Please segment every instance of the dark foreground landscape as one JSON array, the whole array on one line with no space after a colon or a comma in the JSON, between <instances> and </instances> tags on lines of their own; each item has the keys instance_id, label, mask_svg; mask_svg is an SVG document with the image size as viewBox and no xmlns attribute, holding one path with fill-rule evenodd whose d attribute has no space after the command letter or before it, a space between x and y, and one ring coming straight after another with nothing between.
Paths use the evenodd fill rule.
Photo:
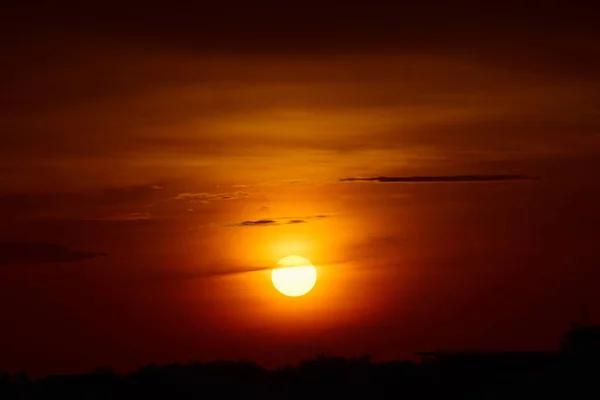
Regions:
<instances>
[{"instance_id":1,"label":"dark foreground landscape","mask_svg":"<svg viewBox=\"0 0 600 400\"><path fill-rule=\"evenodd\" d=\"M559 350L548 352L509 352L483 353L447 352L421 353L422 361L418 363L403 361L376 363L368 356L349 358L320 355L294 366L287 366L274 370L267 370L254 363L245 361L219 361L200 363L143 366L134 372L120 375L105 367L99 368L89 374L48 376L33 382L23 375L0 374L0 398L7 399L53 398L102 399L171 399L235 397L242 398L280 399L333 398L356 396L363 398L507 398L526 396L533 399L559 395L566 398L597 398L600 393L600 327L587 326L574 329L566 334Z\"/></svg>"}]
</instances>

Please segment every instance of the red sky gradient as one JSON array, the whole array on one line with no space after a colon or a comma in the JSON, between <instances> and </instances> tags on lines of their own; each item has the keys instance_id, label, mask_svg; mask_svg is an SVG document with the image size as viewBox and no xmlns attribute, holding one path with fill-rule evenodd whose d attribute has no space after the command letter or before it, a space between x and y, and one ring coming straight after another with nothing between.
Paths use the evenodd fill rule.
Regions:
<instances>
[{"instance_id":1,"label":"red sky gradient","mask_svg":"<svg viewBox=\"0 0 600 400\"><path fill-rule=\"evenodd\" d=\"M563 332L589 306L592 321L597 321L600 205L600 53L597 24L590 9L542 7L530 12L513 4L444 6L427 1L423 5L397 6L354 2L293 5L264 4L199 7L76 4L34 8L15 3L6 7L5 61L0 68L0 279L0 370L38 374L87 371L100 364L127 370L143 364L244 357L271 366L294 362L321 352L345 355L371 353L378 359L411 357L417 351L454 348L554 348ZM319 268L316 288L303 298L285 298L270 283L269 268L288 253L307 257ZM414 177L418 182L339 181L344 178ZM478 180L456 177L477 174Z\"/></svg>"}]
</instances>

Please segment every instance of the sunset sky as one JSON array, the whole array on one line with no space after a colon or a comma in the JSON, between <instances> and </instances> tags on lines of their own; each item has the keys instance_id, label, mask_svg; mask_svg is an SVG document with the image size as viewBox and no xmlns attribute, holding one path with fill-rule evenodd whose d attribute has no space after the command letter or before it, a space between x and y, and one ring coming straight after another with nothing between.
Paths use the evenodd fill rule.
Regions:
<instances>
[{"instance_id":1,"label":"sunset sky","mask_svg":"<svg viewBox=\"0 0 600 400\"><path fill-rule=\"evenodd\" d=\"M479 2L440 5L430 0L404 6L361 2L238 2L225 5L167 6L78 2L31 7L10 1L4 6L0 89L0 370L38 374L88 371L101 364L129 370L143 364L223 358L250 359L271 366L293 363L321 352L343 355L373 354L377 359L407 358L419 351L442 349L532 349L556 347L563 332L589 307L591 321L599 321L600 238L600 35L596 12L583 6L560 8L543 3L530 7L508 1L497 7ZM270 268L289 253L309 258L318 269L318 283L305 297L289 298L276 291L270 280Z\"/></svg>"}]
</instances>

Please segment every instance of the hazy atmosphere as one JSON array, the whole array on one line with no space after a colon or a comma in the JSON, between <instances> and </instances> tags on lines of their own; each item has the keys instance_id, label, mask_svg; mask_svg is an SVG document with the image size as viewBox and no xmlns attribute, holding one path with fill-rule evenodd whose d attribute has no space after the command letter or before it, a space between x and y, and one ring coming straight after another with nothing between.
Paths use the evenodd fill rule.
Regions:
<instances>
[{"instance_id":1,"label":"hazy atmosphere","mask_svg":"<svg viewBox=\"0 0 600 400\"><path fill-rule=\"evenodd\" d=\"M353 2L261 4L169 6L77 3L31 7L14 1L3 7L3 60L0 70L0 270L0 370L40 374L87 371L100 364L127 371L142 364L222 358L251 359L268 366L291 363L323 351L344 355L371 353L376 359L409 358L419 351L442 349L555 349L562 333L586 311L597 321L600 225L600 55L597 14L584 7L559 8L550 3L517 12L508 4L441 5L426 1L413 5L362 4ZM270 272L282 257L297 254L310 260L318 273L314 288L303 297L285 297L272 286Z\"/></svg>"}]
</instances>

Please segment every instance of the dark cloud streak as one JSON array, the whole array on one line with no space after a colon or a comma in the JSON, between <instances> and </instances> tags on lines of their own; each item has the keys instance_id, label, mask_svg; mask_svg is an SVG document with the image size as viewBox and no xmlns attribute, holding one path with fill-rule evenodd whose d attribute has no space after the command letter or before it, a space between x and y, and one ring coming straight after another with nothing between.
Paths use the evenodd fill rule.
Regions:
<instances>
[{"instance_id":1,"label":"dark cloud streak","mask_svg":"<svg viewBox=\"0 0 600 400\"><path fill-rule=\"evenodd\" d=\"M73 262L95 258L106 255L106 253L93 252L74 250L64 246L50 243L28 242L0 242L0 267L20 265L35 265L47 263Z\"/></svg>"},{"instance_id":2,"label":"dark cloud streak","mask_svg":"<svg viewBox=\"0 0 600 400\"><path fill-rule=\"evenodd\" d=\"M314 215L312 216L307 216L302 218L294 217L282 217L271 219L249 220L234 224L230 225L231 226L243 227L254 226L271 226L282 225L301 224L308 223L310 220L327 218L327 215Z\"/></svg>"},{"instance_id":3,"label":"dark cloud streak","mask_svg":"<svg viewBox=\"0 0 600 400\"><path fill-rule=\"evenodd\" d=\"M117 215L104 217L94 217L82 218L83 220L100 221L144 221L153 219L153 214L146 212L132 212L130 213Z\"/></svg>"},{"instance_id":4,"label":"dark cloud streak","mask_svg":"<svg viewBox=\"0 0 600 400\"><path fill-rule=\"evenodd\" d=\"M452 175L450 176L415 176L393 177L379 176L381 177L357 177L341 178L339 182L366 182L389 183L441 183L448 182L452 183L469 182L492 182L513 181L536 180L541 178L522 175Z\"/></svg>"},{"instance_id":5,"label":"dark cloud streak","mask_svg":"<svg viewBox=\"0 0 600 400\"><path fill-rule=\"evenodd\" d=\"M244 221L233 226L262 226L275 225L276 221L275 220L261 219L262 220L258 220L252 221L253 220Z\"/></svg>"}]
</instances>

